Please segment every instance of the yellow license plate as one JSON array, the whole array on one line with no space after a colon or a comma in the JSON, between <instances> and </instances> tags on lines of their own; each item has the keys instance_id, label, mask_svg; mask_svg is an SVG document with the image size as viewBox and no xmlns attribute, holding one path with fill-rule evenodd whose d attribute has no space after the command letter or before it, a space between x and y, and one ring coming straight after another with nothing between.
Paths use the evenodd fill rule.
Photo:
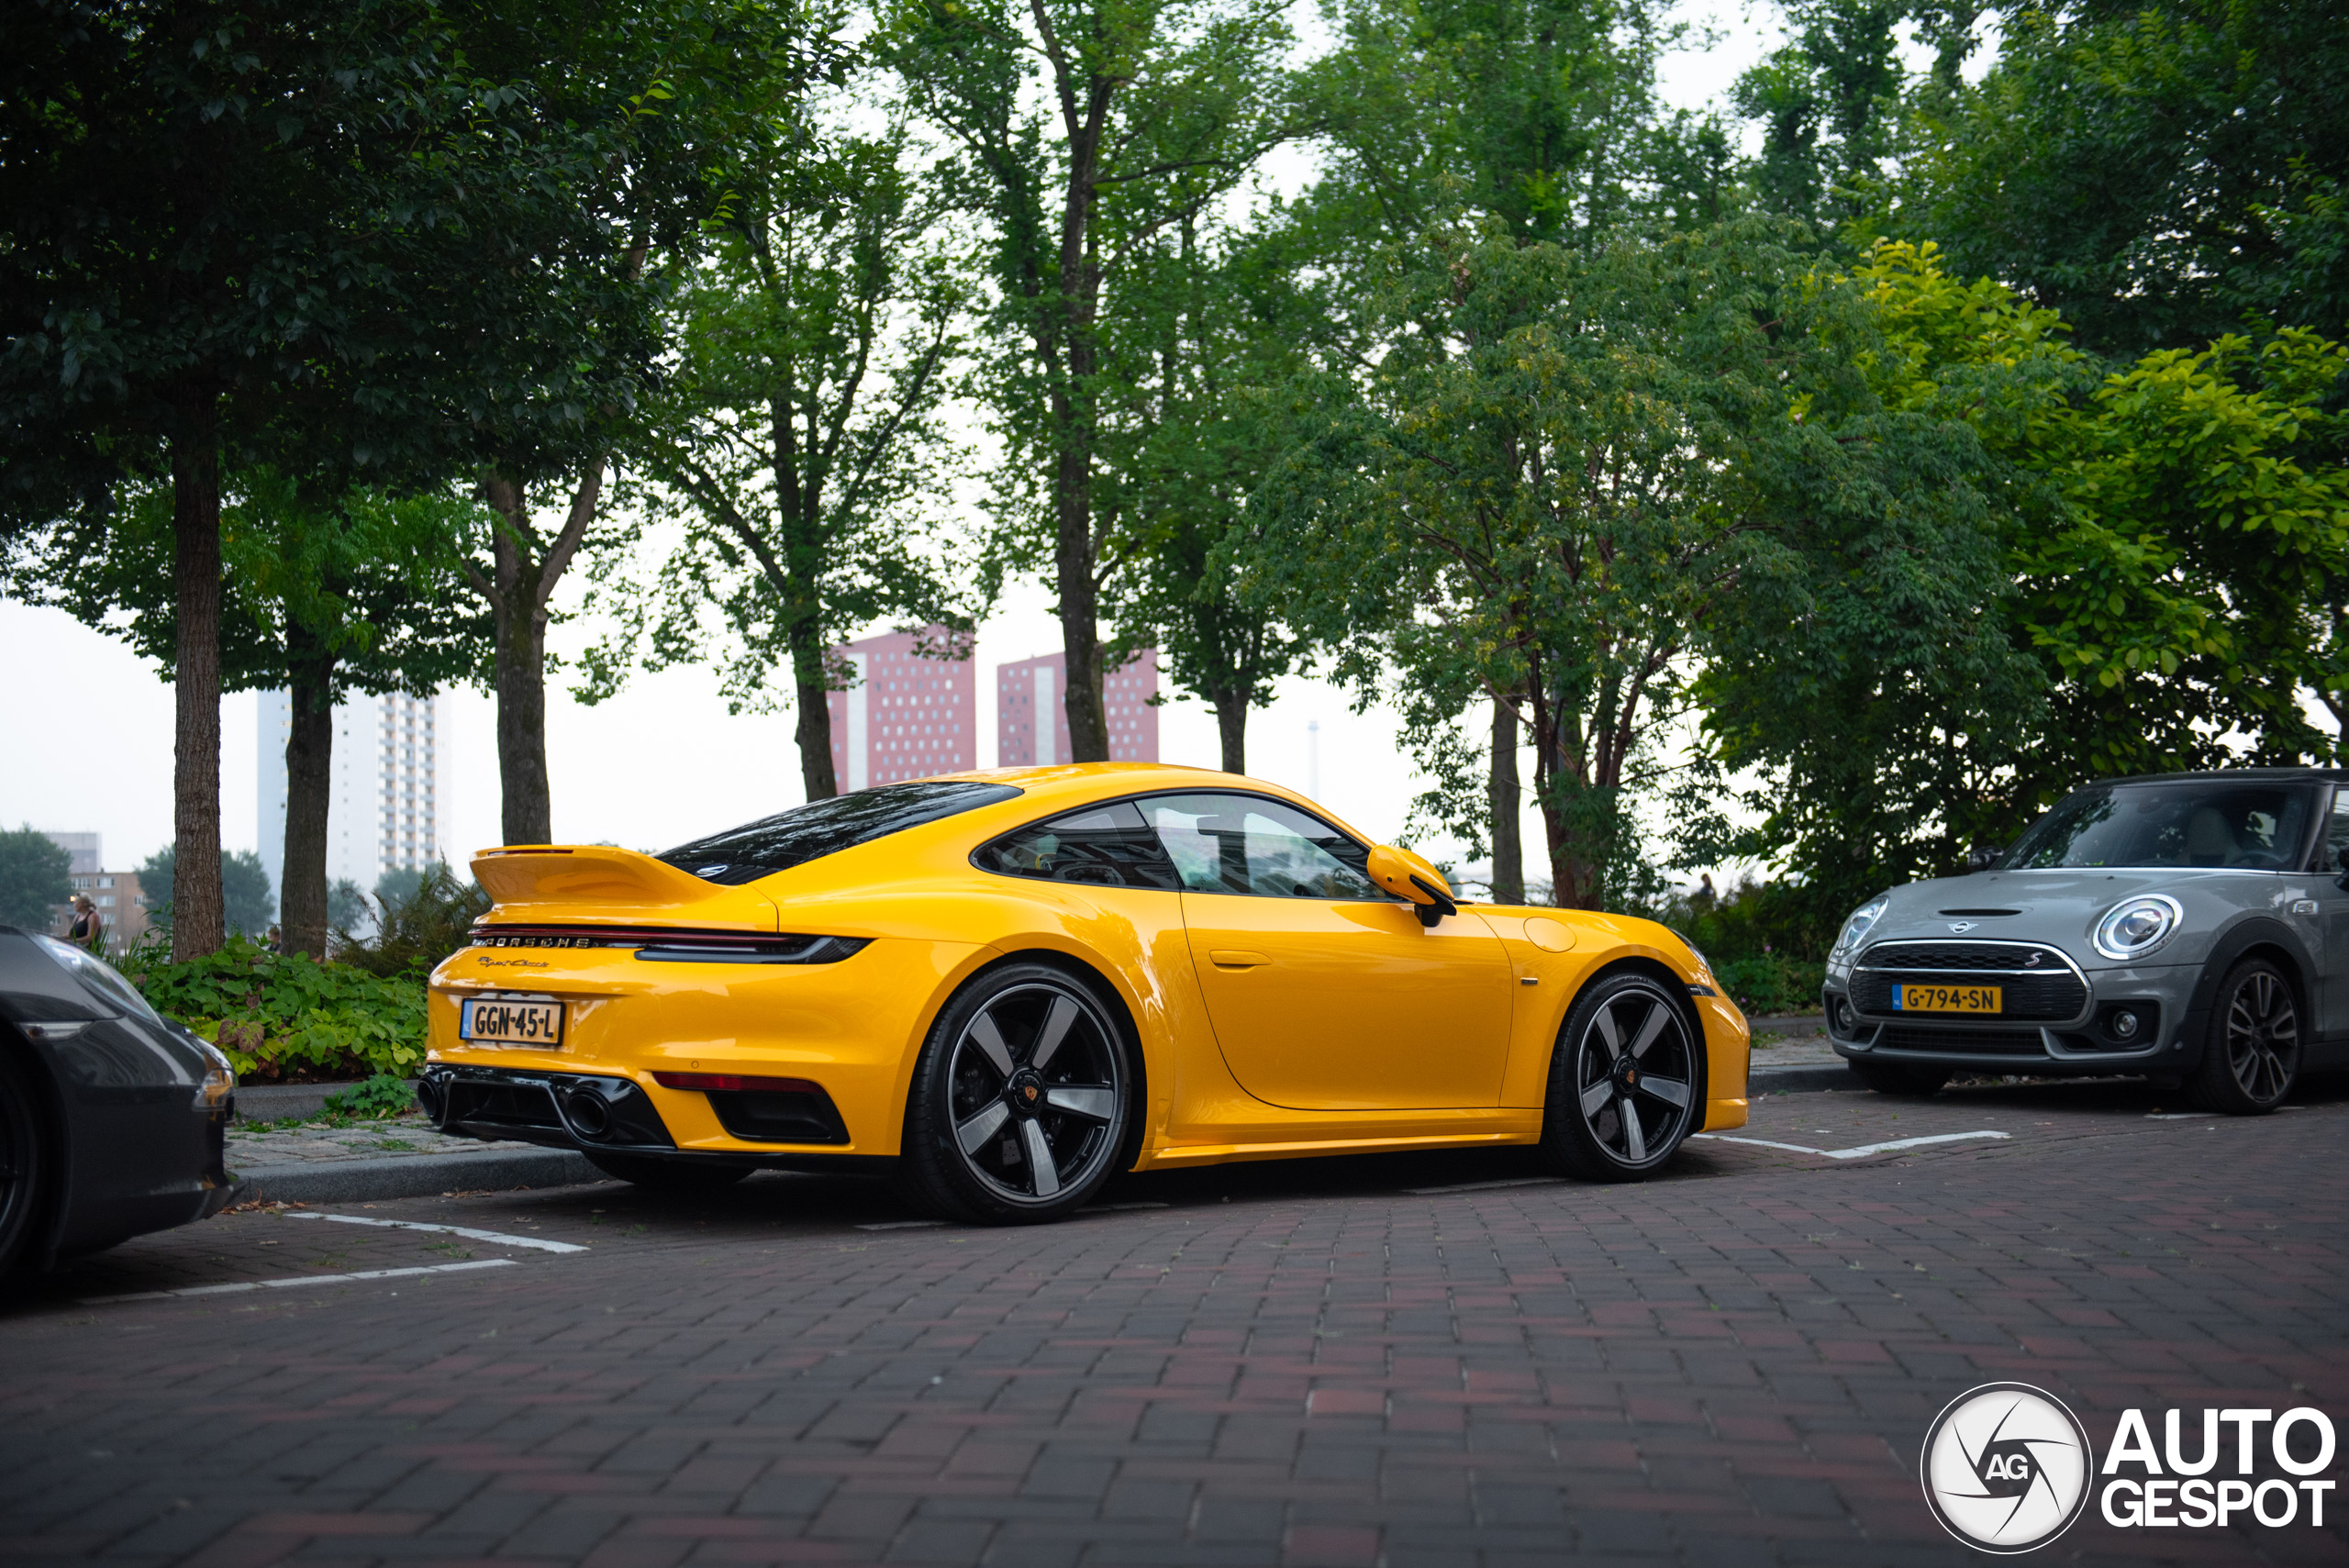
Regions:
<instances>
[{"instance_id":1,"label":"yellow license plate","mask_svg":"<svg viewBox=\"0 0 2349 1568\"><path fill-rule=\"evenodd\" d=\"M461 1002L459 1037L470 1043L552 1050L561 1046L563 1021L562 1003L550 1000L514 1000L493 998L469 998Z\"/></svg>"},{"instance_id":2,"label":"yellow license plate","mask_svg":"<svg viewBox=\"0 0 2349 1568\"><path fill-rule=\"evenodd\" d=\"M2002 988L1998 986L1962 986L1904 984L1895 986L1894 1006L1899 1010L1996 1014L2001 1011Z\"/></svg>"}]
</instances>

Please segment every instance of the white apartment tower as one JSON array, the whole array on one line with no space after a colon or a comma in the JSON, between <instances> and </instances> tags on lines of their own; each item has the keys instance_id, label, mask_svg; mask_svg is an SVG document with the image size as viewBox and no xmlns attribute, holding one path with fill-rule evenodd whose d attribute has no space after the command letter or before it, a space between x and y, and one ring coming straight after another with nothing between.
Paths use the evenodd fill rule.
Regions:
<instances>
[{"instance_id":1,"label":"white apartment tower","mask_svg":"<svg viewBox=\"0 0 2349 1568\"><path fill-rule=\"evenodd\" d=\"M328 814L328 883L347 879L371 895L383 873L396 869L420 869L446 857L439 815L440 748L437 729L439 700L396 694L382 696L352 695L335 708ZM260 851L274 890L282 893L287 780L284 752L290 724L290 693L281 690L260 693L257 824Z\"/></svg>"}]
</instances>

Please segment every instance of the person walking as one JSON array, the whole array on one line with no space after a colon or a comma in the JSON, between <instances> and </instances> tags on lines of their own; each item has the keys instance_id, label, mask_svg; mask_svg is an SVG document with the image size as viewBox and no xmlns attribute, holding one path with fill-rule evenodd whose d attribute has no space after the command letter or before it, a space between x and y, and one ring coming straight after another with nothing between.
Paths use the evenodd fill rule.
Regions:
<instances>
[{"instance_id":1,"label":"person walking","mask_svg":"<svg viewBox=\"0 0 2349 1568\"><path fill-rule=\"evenodd\" d=\"M74 914L68 931L68 940L84 950L102 956L104 952L104 923L88 895L75 892L70 903Z\"/></svg>"}]
</instances>

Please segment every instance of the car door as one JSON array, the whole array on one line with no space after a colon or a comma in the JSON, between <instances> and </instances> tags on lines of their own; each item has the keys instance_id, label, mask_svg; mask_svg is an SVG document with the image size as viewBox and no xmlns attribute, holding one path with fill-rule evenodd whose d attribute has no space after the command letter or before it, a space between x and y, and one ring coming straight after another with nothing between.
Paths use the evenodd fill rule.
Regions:
<instances>
[{"instance_id":1,"label":"car door","mask_svg":"<svg viewBox=\"0 0 2349 1568\"><path fill-rule=\"evenodd\" d=\"M1148 797L1139 803L1179 873L1189 945L1219 1045L1234 1076L1249 1094L1275 1106L1311 1110L1469 1107L1497 1105L1508 1043L1512 970L1497 936L1471 912L1423 929L1412 907L1380 892L1363 870L1367 850L1327 824L1281 801L1231 791Z\"/></svg>"},{"instance_id":2,"label":"car door","mask_svg":"<svg viewBox=\"0 0 2349 1568\"><path fill-rule=\"evenodd\" d=\"M2349 893L2341 886L2344 854L2349 854L2349 788L2334 789L2327 833L2311 890L2320 908L2319 977L2316 1030L2332 1047L2321 1053L2323 1062L2337 1063L2349 1055L2343 1043L2349 1042Z\"/></svg>"}]
</instances>

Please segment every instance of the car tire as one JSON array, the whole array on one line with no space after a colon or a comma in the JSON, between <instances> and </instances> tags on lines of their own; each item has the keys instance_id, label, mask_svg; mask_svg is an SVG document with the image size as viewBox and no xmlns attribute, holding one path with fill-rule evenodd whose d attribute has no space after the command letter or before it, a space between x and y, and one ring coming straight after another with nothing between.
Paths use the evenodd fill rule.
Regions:
<instances>
[{"instance_id":1,"label":"car tire","mask_svg":"<svg viewBox=\"0 0 2349 1568\"><path fill-rule=\"evenodd\" d=\"M46 1122L32 1075L8 1045L0 1044L0 1276L30 1264L39 1244L42 1221L48 1210L50 1148Z\"/></svg>"},{"instance_id":2,"label":"car tire","mask_svg":"<svg viewBox=\"0 0 2349 1568\"><path fill-rule=\"evenodd\" d=\"M1007 1225L1056 1221L1085 1204L1125 1164L1138 1084L1137 1051L1121 1011L1097 983L1056 965L1018 961L992 968L969 982L940 1011L916 1066L908 1097L899 1174L907 1197L923 1212L971 1223Z\"/></svg>"},{"instance_id":3,"label":"car tire","mask_svg":"<svg viewBox=\"0 0 2349 1568\"><path fill-rule=\"evenodd\" d=\"M1569 1010L1554 1048L1545 1106L1542 1146L1551 1162L1586 1181L1617 1182L1642 1180L1663 1168L1702 1117L1701 1032L1669 984L1642 972L1609 974L1584 990Z\"/></svg>"},{"instance_id":4,"label":"car tire","mask_svg":"<svg viewBox=\"0 0 2349 1568\"><path fill-rule=\"evenodd\" d=\"M684 1197L707 1195L730 1188L751 1173L751 1166L700 1158L674 1159L581 1151L589 1162L607 1175L662 1195Z\"/></svg>"},{"instance_id":5,"label":"car tire","mask_svg":"<svg viewBox=\"0 0 2349 1568\"><path fill-rule=\"evenodd\" d=\"M1878 1093L1904 1097L1929 1097L1937 1093L1954 1073L1952 1069L1914 1064L1851 1060L1846 1062L1854 1074L1866 1089Z\"/></svg>"},{"instance_id":6,"label":"car tire","mask_svg":"<svg viewBox=\"0 0 2349 1568\"><path fill-rule=\"evenodd\" d=\"M2250 958L2230 969L2213 996L2201 1062L2193 1080L2195 1097L2208 1109L2238 1116L2268 1114L2283 1104L2296 1085L2301 1059L2300 1018L2298 999L2289 978L2272 962Z\"/></svg>"}]
</instances>

